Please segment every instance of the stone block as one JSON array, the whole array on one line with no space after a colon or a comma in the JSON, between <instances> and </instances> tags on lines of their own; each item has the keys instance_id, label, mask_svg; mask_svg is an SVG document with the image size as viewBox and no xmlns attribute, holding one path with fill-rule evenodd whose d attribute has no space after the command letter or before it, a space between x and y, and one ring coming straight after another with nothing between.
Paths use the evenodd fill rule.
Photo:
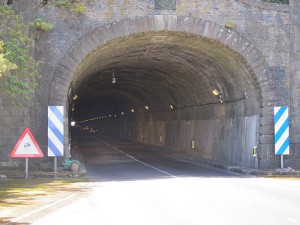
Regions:
<instances>
[{"instance_id":1,"label":"stone block","mask_svg":"<svg viewBox=\"0 0 300 225\"><path fill-rule=\"evenodd\" d=\"M155 28L156 28L156 31L165 31L167 28L167 18L165 16L161 15L156 15L155 17L154 15L154 20L153 20Z\"/></svg>"},{"instance_id":2,"label":"stone block","mask_svg":"<svg viewBox=\"0 0 300 225\"><path fill-rule=\"evenodd\" d=\"M2 167L8 167L8 163L6 162L0 162L0 167L4 168Z\"/></svg>"},{"instance_id":3,"label":"stone block","mask_svg":"<svg viewBox=\"0 0 300 225\"><path fill-rule=\"evenodd\" d=\"M172 15L168 15L167 18L168 23L167 21L168 26L167 29L169 31L173 31L177 30L178 21L177 18L179 17Z\"/></svg>"},{"instance_id":4,"label":"stone block","mask_svg":"<svg viewBox=\"0 0 300 225\"><path fill-rule=\"evenodd\" d=\"M138 34L144 32L144 28L143 17L141 16L137 16L139 17L135 17L135 23L134 21L135 27L135 33Z\"/></svg>"},{"instance_id":5,"label":"stone block","mask_svg":"<svg viewBox=\"0 0 300 225\"><path fill-rule=\"evenodd\" d=\"M274 118L272 117L260 117L260 118L259 122L260 120L260 125L263 126L273 126L274 124Z\"/></svg>"},{"instance_id":6,"label":"stone block","mask_svg":"<svg viewBox=\"0 0 300 225\"><path fill-rule=\"evenodd\" d=\"M266 107L261 109L261 116L266 117L272 117L274 114L274 108L270 106L271 107Z\"/></svg>"},{"instance_id":7,"label":"stone block","mask_svg":"<svg viewBox=\"0 0 300 225\"><path fill-rule=\"evenodd\" d=\"M270 144L274 143L274 135L260 135L259 138L259 143L262 144Z\"/></svg>"},{"instance_id":8,"label":"stone block","mask_svg":"<svg viewBox=\"0 0 300 225\"><path fill-rule=\"evenodd\" d=\"M121 23L114 21L112 24L112 28L115 38L120 38L125 36L125 31L122 23ZM97 35L93 34L92 37L93 39L97 38L95 44L96 42L98 46L102 45L104 40L102 39L98 39Z\"/></svg>"},{"instance_id":9,"label":"stone block","mask_svg":"<svg viewBox=\"0 0 300 225\"><path fill-rule=\"evenodd\" d=\"M128 18L130 19L126 19L126 21L128 28L129 35L136 34L141 32L143 31L138 30L137 23L136 24L136 19L134 18Z\"/></svg>"},{"instance_id":10,"label":"stone block","mask_svg":"<svg viewBox=\"0 0 300 225\"><path fill-rule=\"evenodd\" d=\"M259 130L259 134L262 135L274 135L274 125L270 125L272 126L261 126Z\"/></svg>"},{"instance_id":11,"label":"stone block","mask_svg":"<svg viewBox=\"0 0 300 225\"><path fill-rule=\"evenodd\" d=\"M184 17L185 16L181 16L177 18L177 30L179 30L181 32L188 33L189 29L189 22L190 18L188 16Z\"/></svg>"}]
</instances>

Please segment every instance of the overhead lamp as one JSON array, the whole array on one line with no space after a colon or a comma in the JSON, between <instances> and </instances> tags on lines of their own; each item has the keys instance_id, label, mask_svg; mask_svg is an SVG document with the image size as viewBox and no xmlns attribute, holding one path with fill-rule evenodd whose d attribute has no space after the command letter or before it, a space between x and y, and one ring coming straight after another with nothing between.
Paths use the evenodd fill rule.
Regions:
<instances>
[{"instance_id":1,"label":"overhead lamp","mask_svg":"<svg viewBox=\"0 0 300 225\"><path fill-rule=\"evenodd\" d=\"M114 75L114 70L113 68L112 77L112 84L115 84L116 83L116 79Z\"/></svg>"},{"instance_id":2,"label":"overhead lamp","mask_svg":"<svg viewBox=\"0 0 300 225\"><path fill-rule=\"evenodd\" d=\"M78 95L74 95L73 98L73 100L76 100L78 97Z\"/></svg>"},{"instance_id":3,"label":"overhead lamp","mask_svg":"<svg viewBox=\"0 0 300 225\"><path fill-rule=\"evenodd\" d=\"M74 127L76 123L75 121L71 121L71 126Z\"/></svg>"},{"instance_id":4,"label":"overhead lamp","mask_svg":"<svg viewBox=\"0 0 300 225\"><path fill-rule=\"evenodd\" d=\"M74 109L76 108L72 108L72 111L76 110Z\"/></svg>"},{"instance_id":5,"label":"overhead lamp","mask_svg":"<svg viewBox=\"0 0 300 225\"><path fill-rule=\"evenodd\" d=\"M217 90L218 89L213 89L212 92L214 96L218 96L222 93Z\"/></svg>"},{"instance_id":6,"label":"overhead lamp","mask_svg":"<svg viewBox=\"0 0 300 225\"><path fill-rule=\"evenodd\" d=\"M149 106L147 104L145 107L146 110L149 110Z\"/></svg>"},{"instance_id":7,"label":"overhead lamp","mask_svg":"<svg viewBox=\"0 0 300 225\"><path fill-rule=\"evenodd\" d=\"M133 109L131 109L131 112L134 113L136 111Z\"/></svg>"},{"instance_id":8,"label":"overhead lamp","mask_svg":"<svg viewBox=\"0 0 300 225\"><path fill-rule=\"evenodd\" d=\"M121 115L125 115L125 113L123 112L121 112Z\"/></svg>"},{"instance_id":9,"label":"overhead lamp","mask_svg":"<svg viewBox=\"0 0 300 225\"><path fill-rule=\"evenodd\" d=\"M174 105L170 104L169 106L171 110L176 110L176 107Z\"/></svg>"},{"instance_id":10,"label":"overhead lamp","mask_svg":"<svg viewBox=\"0 0 300 225\"><path fill-rule=\"evenodd\" d=\"M223 101L222 97L221 92L216 89L213 89L212 92L214 96L219 97L219 102L222 103L223 103Z\"/></svg>"},{"instance_id":11,"label":"overhead lamp","mask_svg":"<svg viewBox=\"0 0 300 225\"><path fill-rule=\"evenodd\" d=\"M113 115L116 117L117 117L117 115Z\"/></svg>"}]
</instances>

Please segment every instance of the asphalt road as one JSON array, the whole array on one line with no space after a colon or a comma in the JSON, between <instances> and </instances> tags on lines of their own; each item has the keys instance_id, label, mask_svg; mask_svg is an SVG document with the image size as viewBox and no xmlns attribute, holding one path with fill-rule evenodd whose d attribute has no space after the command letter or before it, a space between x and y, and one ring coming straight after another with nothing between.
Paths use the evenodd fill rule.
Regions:
<instances>
[{"instance_id":1,"label":"asphalt road","mask_svg":"<svg viewBox=\"0 0 300 225\"><path fill-rule=\"evenodd\" d=\"M39 225L52 224L88 224L111 225L220 225L279 225L300 224L300 180L294 180L257 178L233 175L225 171L196 165L173 158L150 147L122 141L110 140L103 141L94 137L81 137L79 146L83 154L85 163L92 181L88 185L89 191L66 203L32 224Z\"/></svg>"}]
</instances>

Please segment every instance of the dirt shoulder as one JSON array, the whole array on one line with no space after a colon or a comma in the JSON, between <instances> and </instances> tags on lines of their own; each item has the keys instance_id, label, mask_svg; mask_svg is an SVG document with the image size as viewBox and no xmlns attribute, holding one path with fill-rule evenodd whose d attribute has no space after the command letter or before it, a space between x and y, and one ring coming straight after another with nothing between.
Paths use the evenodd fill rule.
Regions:
<instances>
[{"instance_id":1,"label":"dirt shoulder","mask_svg":"<svg viewBox=\"0 0 300 225\"><path fill-rule=\"evenodd\" d=\"M16 177L8 179L0 179L0 224L29 224L45 213L55 209L60 206L67 203L73 199L81 196L89 190L88 185L88 177L79 177L75 178L69 177L69 172L61 172L54 180L53 175L46 172L32 173L30 179L17 178L19 175L17 171L12 172ZM9 171L4 171L8 174L9 174Z\"/></svg>"}]
</instances>

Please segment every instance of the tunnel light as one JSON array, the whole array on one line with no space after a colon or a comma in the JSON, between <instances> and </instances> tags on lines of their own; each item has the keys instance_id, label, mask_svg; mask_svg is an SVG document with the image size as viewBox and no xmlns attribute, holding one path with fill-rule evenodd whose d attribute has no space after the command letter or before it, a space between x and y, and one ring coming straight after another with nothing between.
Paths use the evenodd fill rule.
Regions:
<instances>
[{"instance_id":1,"label":"tunnel light","mask_svg":"<svg viewBox=\"0 0 300 225\"><path fill-rule=\"evenodd\" d=\"M175 106L172 104L169 105L169 106L171 110L176 110L177 109L176 106Z\"/></svg>"},{"instance_id":2,"label":"tunnel light","mask_svg":"<svg viewBox=\"0 0 300 225\"><path fill-rule=\"evenodd\" d=\"M112 84L115 84L116 83L116 79L114 74L114 70L113 68L112 77Z\"/></svg>"},{"instance_id":3,"label":"tunnel light","mask_svg":"<svg viewBox=\"0 0 300 225\"><path fill-rule=\"evenodd\" d=\"M145 108L147 110L149 110L150 109L148 105L146 105Z\"/></svg>"},{"instance_id":4,"label":"tunnel light","mask_svg":"<svg viewBox=\"0 0 300 225\"><path fill-rule=\"evenodd\" d=\"M78 95L74 95L73 98L73 100L76 100L78 97Z\"/></svg>"},{"instance_id":5,"label":"tunnel light","mask_svg":"<svg viewBox=\"0 0 300 225\"><path fill-rule=\"evenodd\" d=\"M123 112L121 112L121 115L125 115L125 113Z\"/></svg>"},{"instance_id":6,"label":"tunnel light","mask_svg":"<svg viewBox=\"0 0 300 225\"><path fill-rule=\"evenodd\" d=\"M111 114L108 116L111 117Z\"/></svg>"},{"instance_id":7,"label":"tunnel light","mask_svg":"<svg viewBox=\"0 0 300 225\"><path fill-rule=\"evenodd\" d=\"M134 113L136 111L133 109L131 109L131 112Z\"/></svg>"},{"instance_id":8,"label":"tunnel light","mask_svg":"<svg viewBox=\"0 0 300 225\"><path fill-rule=\"evenodd\" d=\"M117 117L117 115L113 115L116 117Z\"/></svg>"},{"instance_id":9,"label":"tunnel light","mask_svg":"<svg viewBox=\"0 0 300 225\"><path fill-rule=\"evenodd\" d=\"M73 126L73 128L76 124L76 122L75 121L71 121L71 126Z\"/></svg>"},{"instance_id":10,"label":"tunnel light","mask_svg":"<svg viewBox=\"0 0 300 225\"><path fill-rule=\"evenodd\" d=\"M72 108L72 111L76 110L74 109L76 108Z\"/></svg>"},{"instance_id":11,"label":"tunnel light","mask_svg":"<svg viewBox=\"0 0 300 225\"><path fill-rule=\"evenodd\" d=\"M217 90L218 89L213 89L215 90L212 90L213 95L216 96L218 96L222 93Z\"/></svg>"},{"instance_id":12,"label":"tunnel light","mask_svg":"<svg viewBox=\"0 0 300 225\"><path fill-rule=\"evenodd\" d=\"M221 92L220 92L216 89L215 88L212 92L214 96L219 97L219 101L222 105L223 101L222 97Z\"/></svg>"}]
</instances>

